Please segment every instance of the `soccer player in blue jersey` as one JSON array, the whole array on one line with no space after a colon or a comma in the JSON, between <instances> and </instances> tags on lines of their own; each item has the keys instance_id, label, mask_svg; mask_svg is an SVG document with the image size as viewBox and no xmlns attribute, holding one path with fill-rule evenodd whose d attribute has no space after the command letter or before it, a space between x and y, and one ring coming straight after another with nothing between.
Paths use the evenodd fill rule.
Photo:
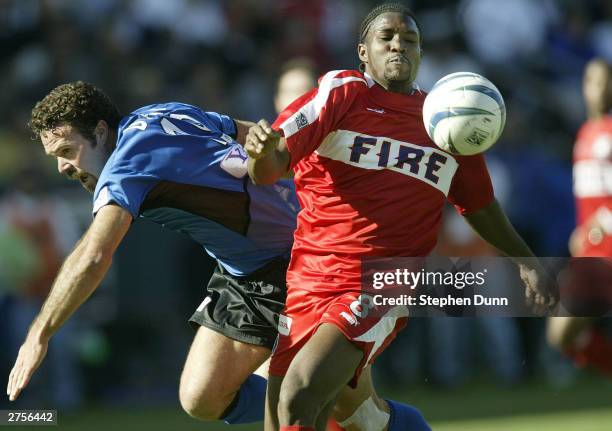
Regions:
<instances>
[{"instance_id":1,"label":"soccer player in blue jersey","mask_svg":"<svg viewBox=\"0 0 612 431\"><path fill-rule=\"evenodd\" d=\"M33 131L41 140L46 153L57 159L59 172L79 181L94 196L92 224L66 260L42 309L32 324L9 378L7 393L12 401L16 399L44 358L50 338L98 286L110 266L113 254L134 220L142 216L176 231L188 234L219 262L207 288L208 293L189 321L197 330L181 378L179 395L182 406L190 415L203 420L223 419L228 423L246 423L263 420L266 379L252 373L268 359L277 331L278 313L282 312L285 296L285 276L298 207L291 180L281 180L270 186L255 186L248 180L246 156L240 144L252 123L237 120L181 103L169 103L146 106L123 118L111 100L93 85L77 82L58 86L34 107L30 124ZM375 396L370 379L362 379L366 383L354 390L345 392L337 403L340 418L349 418L353 428L366 430L373 421L391 421L388 414L377 417L364 414ZM418 411L406 406L394 421L422 421Z\"/></svg>"},{"instance_id":2,"label":"soccer player in blue jersey","mask_svg":"<svg viewBox=\"0 0 612 431\"><path fill-rule=\"evenodd\" d=\"M9 378L7 393L13 401L27 384L45 355L50 337L96 289L110 267L113 254L134 220L143 217L190 236L218 261L218 266L207 288L208 294L189 320L197 331L182 374L179 393L182 406L190 415L202 419L223 419L232 424L262 420L266 380L252 373L268 358L277 333L276 320L285 300L285 275L298 206L291 180L282 180L269 187L255 187L248 179L245 154L237 141L243 141L248 123L179 103L151 105L140 109L123 118L111 100L93 85L77 82L56 87L33 109L30 126L42 143L47 154L56 158L59 172L82 183L83 187L94 194L93 222L65 262L44 305L32 325Z\"/></svg>"}]
</instances>

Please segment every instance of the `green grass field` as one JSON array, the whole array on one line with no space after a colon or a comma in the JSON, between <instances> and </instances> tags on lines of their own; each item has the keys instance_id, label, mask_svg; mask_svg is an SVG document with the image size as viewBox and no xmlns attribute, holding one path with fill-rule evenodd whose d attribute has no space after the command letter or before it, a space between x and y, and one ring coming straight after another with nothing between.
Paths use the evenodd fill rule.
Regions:
<instances>
[{"instance_id":1,"label":"green grass field","mask_svg":"<svg viewBox=\"0 0 612 431\"><path fill-rule=\"evenodd\" d=\"M571 388L554 389L542 384L532 383L509 389L496 388L488 384L475 384L453 391L434 390L430 387L417 387L405 392L390 394L393 398L413 403L421 409L436 431L525 431L529 430L548 431L612 431L612 382L600 378L590 377ZM59 429L69 431L127 430L166 431L203 431L234 431L260 430L262 425L228 427L223 425L201 423L191 419L181 412L177 402L177 407L104 409L93 407L77 415L67 416L59 412ZM18 427L23 430L28 428Z\"/></svg>"},{"instance_id":2,"label":"green grass field","mask_svg":"<svg viewBox=\"0 0 612 431\"><path fill-rule=\"evenodd\" d=\"M608 431L612 429L612 408L600 409L525 415L510 417L501 417L493 419L486 419L445 422L436 422L432 424L434 430L439 431L525 431L529 430L546 431Z\"/></svg>"}]
</instances>

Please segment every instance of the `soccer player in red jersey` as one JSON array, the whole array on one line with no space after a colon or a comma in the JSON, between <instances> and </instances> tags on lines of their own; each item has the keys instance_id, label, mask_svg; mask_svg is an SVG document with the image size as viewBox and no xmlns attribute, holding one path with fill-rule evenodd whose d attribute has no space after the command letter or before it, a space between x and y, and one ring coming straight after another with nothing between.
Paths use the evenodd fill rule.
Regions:
<instances>
[{"instance_id":1,"label":"soccer player in red jersey","mask_svg":"<svg viewBox=\"0 0 612 431\"><path fill-rule=\"evenodd\" d=\"M579 131L574 149L574 164L573 169L577 216L577 227L572 236L570 247L573 256L612 256L612 113L612 66L598 59L590 62L585 69L583 90L588 119Z\"/></svg>"},{"instance_id":2,"label":"soccer player in red jersey","mask_svg":"<svg viewBox=\"0 0 612 431\"><path fill-rule=\"evenodd\" d=\"M574 163L573 170L577 217L577 226L570 239L570 251L573 257L612 257L612 114L612 66L601 59L594 59L586 65L583 82L583 94L587 111L587 120L579 130L574 148ZM612 338L606 334L606 326L611 326L600 319L584 317L559 317L549 319L548 338L550 344L572 357L578 366L590 366L612 376ZM584 290L587 286L577 286ZM608 302L612 301L610 295Z\"/></svg>"},{"instance_id":3,"label":"soccer player in red jersey","mask_svg":"<svg viewBox=\"0 0 612 431\"><path fill-rule=\"evenodd\" d=\"M412 12L401 4L385 4L374 8L362 22L358 52L362 70L331 71L321 78L318 88L300 97L282 112L271 127L263 120L249 131L245 148L250 155L249 174L255 183L269 184L292 168L301 206L287 279L288 295L285 310L279 325L279 338L271 360L265 430L321 430L334 399L346 384L355 385L364 366L371 363L405 324L407 313L405 307L390 307L373 313L361 292L361 261L367 257L426 256L435 245L445 202L448 198L483 238L508 256L533 257L533 253L515 231L494 198L491 182L482 156L460 157L443 152L429 139L422 123L422 108L425 96L414 84L421 58L421 30ZM527 266L533 259L516 258L525 280L529 299L542 306L553 301L543 289L544 270L538 265Z\"/></svg>"}]
</instances>

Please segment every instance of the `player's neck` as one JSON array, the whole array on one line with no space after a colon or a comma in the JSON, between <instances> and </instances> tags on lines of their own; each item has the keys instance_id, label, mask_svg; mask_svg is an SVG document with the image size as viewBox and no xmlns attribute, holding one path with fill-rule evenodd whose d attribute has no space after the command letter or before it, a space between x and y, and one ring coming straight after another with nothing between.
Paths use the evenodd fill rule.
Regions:
<instances>
[{"instance_id":1,"label":"player's neck","mask_svg":"<svg viewBox=\"0 0 612 431\"><path fill-rule=\"evenodd\" d=\"M385 88L389 91L397 93L408 94L412 94L415 90L414 86L412 82L407 83L403 82L391 82L387 88Z\"/></svg>"},{"instance_id":2,"label":"player's neck","mask_svg":"<svg viewBox=\"0 0 612 431\"><path fill-rule=\"evenodd\" d=\"M381 87L390 92L404 94L408 94L408 95L413 93L415 88L414 87L413 82L401 81L386 81L388 82L380 81L376 81Z\"/></svg>"}]
</instances>

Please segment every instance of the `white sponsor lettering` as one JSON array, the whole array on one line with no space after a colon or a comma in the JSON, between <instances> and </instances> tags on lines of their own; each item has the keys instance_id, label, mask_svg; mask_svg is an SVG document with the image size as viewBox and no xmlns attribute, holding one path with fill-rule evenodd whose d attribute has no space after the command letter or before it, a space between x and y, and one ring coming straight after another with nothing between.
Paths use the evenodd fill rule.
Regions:
<instances>
[{"instance_id":1,"label":"white sponsor lettering","mask_svg":"<svg viewBox=\"0 0 612 431\"><path fill-rule=\"evenodd\" d=\"M446 196L449 191L452 180L458 166L457 161L449 154L432 147L425 147L385 137L377 137L358 133L346 130L339 130L328 135L316 151L319 155L354 166L366 169L377 170L387 169L396 172L418 179L436 188Z\"/></svg>"}]
</instances>

